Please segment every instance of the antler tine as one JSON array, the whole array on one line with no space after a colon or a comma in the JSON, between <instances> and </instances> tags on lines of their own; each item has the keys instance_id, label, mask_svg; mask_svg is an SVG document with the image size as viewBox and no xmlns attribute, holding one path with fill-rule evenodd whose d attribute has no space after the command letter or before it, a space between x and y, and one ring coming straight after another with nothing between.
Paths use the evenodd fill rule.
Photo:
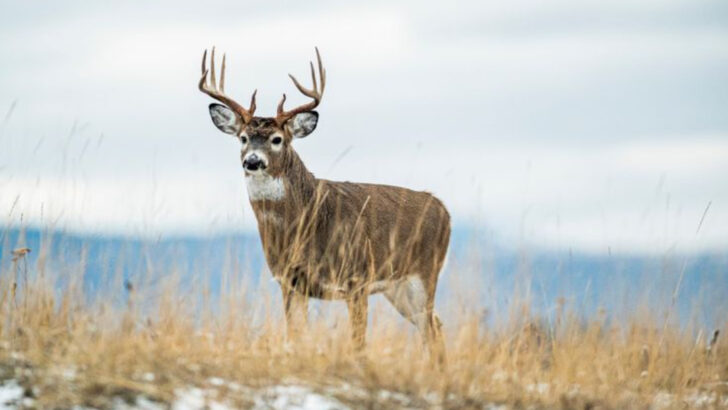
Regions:
<instances>
[{"instance_id":1,"label":"antler tine","mask_svg":"<svg viewBox=\"0 0 728 410\"><path fill-rule=\"evenodd\" d=\"M310 68L313 85L313 89L317 91L318 87L317 83L314 69L313 62L310 61L309 64L310 64Z\"/></svg>"},{"instance_id":2,"label":"antler tine","mask_svg":"<svg viewBox=\"0 0 728 410\"><path fill-rule=\"evenodd\" d=\"M225 72L226 64L226 55L224 52L223 56L221 69L220 78L220 88L219 86L220 91L224 93Z\"/></svg>"},{"instance_id":3,"label":"antler tine","mask_svg":"<svg viewBox=\"0 0 728 410\"><path fill-rule=\"evenodd\" d=\"M203 57L201 65L201 71L203 78L204 79L205 79L207 71L206 65L207 55L207 50L206 48L203 54Z\"/></svg>"},{"instance_id":4,"label":"antler tine","mask_svg":"<svg viewBox=\"0 0 728 410\"><path fill-rule=\"evenodd\" d=\"M211 54L211 58L210 65L211 63L210 78L211 84L213 89L217 89L216 77L215 62L215 47L213 46Z\"/></svg>"},{"instance_id":5,"label":"antler tine","mask_svg":"<svg viewBox=\"0 0 728 410\"><path fill-rule=\"evenodd\" d=\"M278 106L276 120L280 126L287 120L291 118L298 113L312 110L320 104L325 86L325 71L322 64L320 54L317 47L315 47L317 59L320 84L320 89L317 81L313 62L310 62L310 68L313 86L310 90L302 86L294 76L289 73L289 76L296 87L302 94L315 100L295 108L289 111L284 111L283 107L287 96L284 94Z\"/></svg>"},{"instance_id":6,"label":"antler tine","mask_svg":"<svg viewBox=\"0 0 728 410\"><path fill-rule=\"evenodd\" d=\"M326 75L326 71L323 67L321 60L321 57L319 51L317 47L315 47L316 54L317 56L317 60L319 71L319 76L321 80L321 87L320 92L321 96L323 95L325 87Z\"/></svg>"},{"instance_id":7,"label":"antler tine","mask_svg":"<svg viewBox=\"0 0 728 410\"><path fill-rule=\"evenodd\" d=\"M206 66L207 54L207 49L203 52L203 57L201 65L201 71L202 73L198 86L199 89L209 95L209 90L207 84L207 78L208 70Z\"/></svg>"},{"instance_id":8,"label":"antler tine","mask_svg":"<svg viewBox=\"0 0 728 410\"><path fill-rule=\"evenodd\" d=\"M282 95L282 98L279 103L277 107L277 114L280 115L284 113L283 107L286 100L286 95L284 92Z\"/></svg>"},{"instance_id":9,"label":"antler tine","mask_svg":"<svg viewBox=\"0 0 728 410\"><path fill-rule=\"evenodd\" d=\"M251 116L253 115L257 107L256 105L256 101L257 89L255 89L251 97L251 99L249 111Z\"/></svg>"},{"instance_id":10,"label":"antler tine","mask_svg":"<svg viewBox=\"0 0 728 410\"><path fill-rule=\"evenodd\" d=\"M226 95L224 91L226 60L226 56L224 53L220 73L220 83L218 88L215 66L215 47L213 47L210 58L210 70L207 69L207 50L204 51L202 63L201 67L202 75L198 85L200 91L221 102L240 115L245 123L248 123L253 117L256 107L255 101L257 90L252 94L250 108L246 109L234 100Z\"/></svg>"}]
</instances>

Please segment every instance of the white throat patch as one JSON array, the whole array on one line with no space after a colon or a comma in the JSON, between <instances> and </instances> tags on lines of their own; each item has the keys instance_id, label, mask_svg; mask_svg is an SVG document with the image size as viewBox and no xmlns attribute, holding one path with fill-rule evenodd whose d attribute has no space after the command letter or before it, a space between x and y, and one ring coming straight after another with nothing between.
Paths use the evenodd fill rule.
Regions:
<instances>
[{"instance_id":1,"label":"white throat patch","mask_svg":"<svg viewBox=\"0 0 728 410\"><path fill-rule=\"evenodd\" d=\"M269 175L263 174L258 175L246 175L245 179L247 187L249 198L252 201L265 200L277 201L283 199L285 196L285 189L284 180L281 178L275 178Z\"/></svg>"}]
</instances>

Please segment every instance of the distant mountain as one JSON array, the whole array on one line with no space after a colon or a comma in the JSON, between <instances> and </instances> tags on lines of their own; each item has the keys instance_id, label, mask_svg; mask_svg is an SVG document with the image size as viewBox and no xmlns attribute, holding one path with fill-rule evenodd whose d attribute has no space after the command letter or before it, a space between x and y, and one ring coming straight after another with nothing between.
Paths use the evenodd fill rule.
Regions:
<instances>
[{"instance_id":1,"label":"distant mountain","mask_svg":"<svg viewBox=\"0 0 728 410\"><path fill-rule=\"evenodd\" d=\"M728 253L687 255L594 255L585 253L544 251L538 249L514 250L467 228L457 228L453 230L449 261L439 283L437 302L440 310L455 309L460 305L472 310L488 311L487 320L494 323L512 312L517 303L528 300L533 312L548 319L563 305L585 317L593 317L603 308L606 320L635 315L637 309L641 309L655 319L663 320L666 312L672 309L672 319L709 328L725 324L728 317ZM258 236L254 234L236 234L205 237L162 237L155 240L141 238L44 231L34 228L22 229L11 228L0 233L0 273L14 276L10 250L25 245L32 250L25 261L31 275L43 268L46 274L55 277L57 288L74 282L82 283L87 297L95 297L105 292L116 295L123 301L128 286L150 289L160 286L167 277L177 274L182 286L194 294L206 293L213 298L232 281L247 283L249 290L266 289L275 293L276 285L270 283ZM22 272L26 264L16 268Z\"/></svg>"}]
</instances>

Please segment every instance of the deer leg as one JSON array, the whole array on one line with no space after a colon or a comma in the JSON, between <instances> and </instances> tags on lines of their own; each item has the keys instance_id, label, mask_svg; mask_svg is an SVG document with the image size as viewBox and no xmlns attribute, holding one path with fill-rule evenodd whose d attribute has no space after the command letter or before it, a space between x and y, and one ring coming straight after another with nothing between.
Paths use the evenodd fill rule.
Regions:
<instances>
[{"instance_id":1,"label":"deer leg","mask_svg":"<svg viewBox=\"0 0 728 410\"><path fill-rule=\"evenodd\" d=\"M431 357L434 360L443 368L446 364L446 351L441 328L442 327L442 323L438 316L431 307L428 314L428 320L426 334L427 342Z\"/></svg>"},{"instance_id":2,"label":"deer leg","mask_svg":"<svg viewBox=\"0 0 728 410\"><path fill-rule=\"evenodd\" d=\"M363 292L358 292L346 301L347 302L353 346L356 351L362 351L365 345L365 338L367 326L368 304L368 295Z\"/></svg>"},{"instance_id":3,"label":"deer leg","mask_svg":"<svg viewBox=\"0 0 728 410\"><path fill-rule=\"evenodd\" d=\"M308 314L308 301L307 297L291 289L287 289L283 288L283 294L284 310L286 319L287 331L287 338L292 341L297 340L300 336L301 332L307 324Z\"/></svg>"},{"instance_id":4,"label":"deer leg","mask_svg":"<svg viewBox=\"0 0 728 410\"><path fill-rule=\"evenodd\" d=\"M417 275L410 275L405 278L392 284L382 293L402 316L416 326L428 347L432 358L443 364L445 360L445 351L441 331L441 323L434 311L434 291L428 292L421 278Z\"/></svg>"}]
</instances>

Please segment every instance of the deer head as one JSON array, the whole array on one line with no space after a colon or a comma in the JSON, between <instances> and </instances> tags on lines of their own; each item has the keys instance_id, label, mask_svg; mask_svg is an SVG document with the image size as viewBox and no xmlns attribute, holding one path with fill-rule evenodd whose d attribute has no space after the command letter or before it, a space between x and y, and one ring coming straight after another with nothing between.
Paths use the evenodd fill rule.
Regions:
<instances>
[{"instance_id":1,"label":"deer head","mask_svg":"<svg viewBox=\"0 0 728 410\"><path fill-rule=\"evenodd\" d=\"M278 105L276 117L255 117L257 90L253 92L248 110L224 93L225 77L225 56L223 54L219 85L215 73L215 51L213 47L210 59L210 70L207 69L207 49L203 55L202 66L202 74L198 89L223 104L212 103L209 107L210 115L215 126L225 133L236 136L242 144L241 159L246 175L263 175L278 176L284 171L293 150L291 145L293 138L303 138L313 132L318 122L318 113L314 110L320 103L325 87L326 73L322 65L318 48L316 52L320 88L317 80L313 62L310 63L313 88L309 90L300 84L294 76L289 75L298 90L313 101L289 110L284 110L285 93Z\"/></svg>"}]
</instances>

